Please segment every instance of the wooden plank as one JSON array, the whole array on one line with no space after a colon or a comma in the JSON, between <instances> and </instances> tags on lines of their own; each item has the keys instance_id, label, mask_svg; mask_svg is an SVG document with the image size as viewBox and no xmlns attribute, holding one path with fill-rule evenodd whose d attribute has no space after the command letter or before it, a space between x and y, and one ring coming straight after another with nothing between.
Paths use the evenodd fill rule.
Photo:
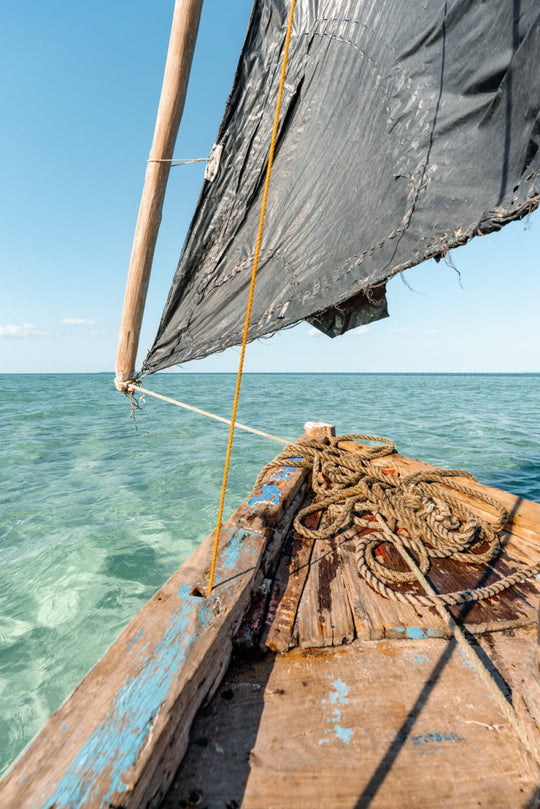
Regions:
<instances>
[{"instance_id":1,"label":"wooden plank","mask_svg":"<svg viewBox=\"0 0 540 809\"><path fill-rule=\"evenodd\" d=\"M520 744L474 670L450 640L357 642L337 649L293 650L288 655L235 661L211 704L199 715L193 727L192 744L161 809L175 809L196 804L211 809L230 807L249 809L310 809L321 806L330 809L391 809L404 806L427 809L439 804L451 809L474 809L481 805L495 809L516 809L531 805L538 781ZM499 655L507 661L523 659L534 640L532 633L522 629L518 637L497 636Z\"/></svg>"},{"instance_id":2,"label":"wooden plank","mask_svg":"<svg viewBox=\"0 0 540 809\"><path fill-rule=\"evenodd\" d=\"M364 598L364 589L360 583L360 578L354 552L355 531L347 531L341 536L341 540L338 545L338 551L340 559L340 564L345 590L349 601L357 638L363 640L378 639L373 615L368 612Z\"/></svg>"},{"instance_id":3,"label":"wooden plank","mask_svg":"<svg viewBox=\"0 0 540 809\"><path fill-rule=\"evenodd\" d=\"M302 485L281 519L274 529L272 536L268 543L261 565L261 569L265 577L260 585L253 593L251 603L235 639L235 645L250 647L255 645L260 641L264 645L267 633L272 621L267 619L270 603L272 603L272 617L275 613L275 608L281 596L281 590L277 597L275 576L277 568L287 566L285 549L291 544L289 535L292 522L303 500L305 486ZM285 580L286 572L278 572L277 581ZM265 638L261 639L263 633Z\"/></svg>"},{"instance_id":4,"label":"wooden plank","mask_svg":"<svg viewBox=\"0 0 540 809\"><path fill-rule=\"evenodd\" d=\"M354 622L340 567L340 560L335 539L316 541L309 567L309 573L298 609L296 621L299 645L303 648L326 646L335 646L352 642L355 636Z\"/></svg>"},{"instance_id":5,"label":"wooden plank","mask_svg":"<svg viewBox=\"0 0 540 809\"><path fill-rule=\"evenodd\" d=\"M345 585L355 620L358 637L373 640L392 638L451 637L452 633L435 608L422 606L417 607L382 597L365 582L355 568L354 560L353 539L343 543L340 553L343 557L348 555L352 558L342 572ZM474 634L524 626L535 625L537 621L537 600L538 582L533 585L521 585L485 601L468 603L451 608L453 616L466 625L468 631ZM453 576L436 573L437 564L429 574L430 580L444 592L472 587L478 580L481 584L497 578L493 573L486 575L475 569L469 570L464 578L461 566L451 560L446 560L445 568L448 572L453 564L456 568ZM420 588L415 586L415 592L421 594ZM523 587L528 587L531 591L524 591Z\"/></svg>"},{"instance_id":6,"label":"wooden plank","mask_svg":"<svg viewBox=\"0 0 540 809\"><path fill-rule=\"evenodd\" d=\"M22 809L119 806L125 807L154 806L166 788L186 748L190 724L203 699L215 689L228 663L234 634L245 611L266 544L272 530L302 484L304 473L287 467L268 476L259 491L254 492L223 527L215 584L211 597L201 597L207 583L214 537L208 537L187 561L139 612L113 645L41 731L1 782L0 805L3 809Z\"/></svg>"},{"instance_id":7,"label":"wooden plank","mask_svg":"<svg viewBox=\"0 0 540 809\"><path fill-rule=\"evenodd\" d=\"M281 593L277 588L274 592L274 599L275 609L268 619L267 624L267 631L264 641L264 645L273 651L283 653L297 645L298 640L294 631L295 620L302 593L309 570L309 564L314 544L312 540L300 537L295 532L291 538L290 557L283 557L283 568L277 583Z\"/></svg>"},{"instance_id":8,"label":"wooden plank","mask_svg":"<svg viewBox=\"0 0 540 809\"><path fill-rule=\"evenodd\" d=\"M297 612L310 568L310 562L315 544L313 540L301 536L294 530L285 544L280 567L274 586L272 602L272 608L267 617L266 630L261 645L277 652L283 653L298 644L298 633L295 627ZM318 527L321 515L316 511L308 516L306 524L314 530ZM307 505L307 501L301 505Z\"/></svg>"},{"instance_id":9,"label":"wooden plank","mask_svg":"<svg viewBox=\"0 0 540 809\"><path fill-rule=\"evenodd\" d=\"M359 636L374 639L385 637L420 637L426 635L437 637L451 637L451 632L433 608L416 608L380 597L366 583L355 578L353 564L344 567L344 577ZM513 524L510 532L501 534L502 554L487 568L463 564L452 559L439 560L433 559L429 574L430 579L439 592L451 592L490 584L524 566L540 560L540 520L535 526L537 545L516 535ZM453 616L465 622L470 632L477 634L488 631L535 624L537 620L537 605L540 582L534 578L489 599L452 608ZM409 473L432 467L394 454L376 461L379 466ZM518 503L529 519L540 513L540 507L533 503L526 508L524 503ZM390 564L401 570L403 562L389 546ZM343 547L343 557L353 556L354 539ZM456 493L457 497L475 508L479 504L475 499ZM523 519L518 527L521 533L531 532L531 523L524 524ZM507 506L514 496L490 490L494 497L503 494ZM343 442L344 447L358 452L358 446L351 442ZM479 506L476 510L489 518L489 511ZM354 538L354 529L341 536ZM421 589L413 585L412 589L420 595ZM475 484L478 491L484 491L485 487Z\"/></svg>"}]
</instances>

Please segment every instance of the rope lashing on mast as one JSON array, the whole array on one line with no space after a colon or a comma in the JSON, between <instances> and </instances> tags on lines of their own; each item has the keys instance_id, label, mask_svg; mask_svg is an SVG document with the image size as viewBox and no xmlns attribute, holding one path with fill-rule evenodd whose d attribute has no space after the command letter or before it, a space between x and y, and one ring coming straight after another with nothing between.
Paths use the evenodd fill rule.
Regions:
<instances>
[{"instance_id":1,"label":"rope lashing on mast","mask_svg":"<svg viewBox=\"0 0 540 809\"><path fill-rule=\"evenodd\" d=\"M189 159L179 158L149 158L146 163L169 163L171 167L175 167L180 166L203 162L209 162L210 157L204 158L193 158Z\"/></svg>"},{"instance_id":2,"label":"rope lashing on mast","mask_svg":"<svg viewBox=\"0 0 540 809\"><path fill-rule=\"evenodd\" d=\"M396 449L389 439L366 435L331 437L326 445L310 437L291 444L259 473L256 485L260 485L269 471L283 465L308 469L316 500L296 515L293 526L299 534L313 540L328 539L355 525L365 534L357 540L356 555L359 571L369 585L381 595L416 606L433 606L449 628L457 644L470 663L531 756L540 766L540 750L534 737L460 625L449 611L449 606L489 598L540 572L540 561L502 578L489 586L443 594L437 592L426 577L432 558L451 558L468 564L489 565L501 550L498 534L508 520L508 513L503 504L488 494L454 479L460 477L476 480L469 473L457 470L431 470L402 477L373 463L374 459L389 455ZM394 546L408 567L408 571L393 570L375 559L375 548L385 543ZM453 492L471 496L493 511L492 520L483 520L454 496ZM303 521L311 514L322 511L328 517L320 529L309 529ZM362 446L354 453L337 446L344 441L377 441L377 446ZM423 595L391 588L390 583L400 588L413 581L423 590Z\"/></svg>"},{"instance_id":3,"label":"rope lashing on mast","mask_svg":"<svg viewBox=\"0 0 540 809\"><path fill-rule=\"evenodd\" d=\"M233 424L231 420L189 404L150 390L137 384L130 384L128 388L128 394L140 393L145 396L147 395L182 408L208 418L230 425ZM284 445L290 443L288 439L284 439L258 429L248 426L236 421L235 428L258 436Z\"/></svg>"}]
</instances>

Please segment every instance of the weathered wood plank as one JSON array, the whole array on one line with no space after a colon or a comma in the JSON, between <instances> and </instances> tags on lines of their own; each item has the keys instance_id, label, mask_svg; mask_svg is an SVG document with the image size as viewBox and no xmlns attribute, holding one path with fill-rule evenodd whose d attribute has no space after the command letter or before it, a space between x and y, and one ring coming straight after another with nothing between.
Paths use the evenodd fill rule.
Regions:
<instances>
[{"instance_id":1,"label":"weathered wood plank","mask_svg":"<svg viewBox=\"0 0 540 809\"><path fill-rule=\"evenodd\" d=\"M503 552L488 568L465 565L451 559L433 560L428 577L440 592L450 592L490 584L524 566L540 560L540 504L530 503L512 495L471 482L464 478L463 482L481 492L486 491L501 500L512 513L510 530L501 535ZM359 636L374 639L385 637L449 637L451 633L434 608L415 608L379 597L364 581L355 579L353 564L344 570L344 578L356 621ZM495 597L476 603L470 603L452 608L453 615L466 623L470 632L477 634L488 631L535 624L537 620L537 605L540 583L534 578L527 582L519 584ZM380 466L407 474L431 468L426 464L395 454L374 461ZM479 500L453 491L455 496L489 519L491 512ZM353 555L354 538L343 546L343 556ZM358 446L352 442L343 442L340 446L358 452ZM342 537L354 537L354 530L349 530ZM402 564L398 558L397 567Z\"/></svg>"},{"instance_id":2,"label":"weathered wood plank","mask_svg":"<svg viewBox=\"0 0 540 809\"><path fill-rule=\"evenodd\" d=\"M303 481L304 473L286 466L267 477L260 490L253 493L223 527L213 596L203 597L212 555L212 535L208 538L143 608L8 772L1 784L0 807L7 809L121 806L125 807L154 806L160 799L186 747L190 724L203 699L216 687L228 663L232 646L231 640L246 609L265 546L284 509L290 504Z\"/></svg>"},{"instance_id":3,"label":"weathered wood plank","mask_svg":"<svg viewBox=\"0 0 540 809\"><path fill-rule=\"evenodd\" d=\"M267 618L270 602L275 608L281 594L276 595L276 570L278 570L277 581L285 580L286 574L284 569L282 573L277 569L287 565L286 550L290 544L290 536L291 524L303 500L305 487L302 485L281 519L272 532L272 536L269 541L261 564L261 568L264 578L260 585L253 593L250 605L235 639L235 644L247 647L255 646L261 639L261 635L266 634L271 623Z\"/></svg>"},{"instance_id":4,"label":"weathered wood plank","mask_svg":"<svg viewBox=\"0 0 540 809\"><path fill-rule=\"evenodd\" d=\"M348 531L343 537L339 550L342 560L341 571L355 620L357 637L372 640L391 638L451 637L452 633L435 608L422 606L417 607L382 597L363 580L358 572L354 555L354 531ZM536 624L539 583L535 579L534 584L528 583L517 586L494 597L477 603L468 603L451 608L453 616L467 626L468 631L474 634ZM441 592L472 588L477 584L481 585L490 583L514 568L503 557L492 570L483 570L460 564L452 560L434 560L428 577ZM421 589L416 586L415 591L420 595Z\"/></svg>"},{"instance_id":5,"label":"weathered wood plank","mask_svg":"<svg viewBox=\"0 0 540 809\"><path fill-rule=\"evenodd\" d=\"M161 809L174 809L195 804L213 809L226 806L247 809L312 809L317 806L332 809L391 809L404 806L427 809L439 804L451 809L474 809L481 805L496 809L521 809L529 805L538 783L520 744L476 673L451 640L357 642L337 649L299 650L259 660L235 660L211 704L196 718L190 748ZM534 641L533 632L521 629L518 637L497 636L498 656L507 661L521 661ZM522 675L518 667L513 678L517 683Z\"/></svg>"},{"instance_id":6,"label":"weathered wood plank","mask_svg":"<svg viewBox=\"0 0 540 809\"><path fill-rule=\"evenodd\" d=\"M343 534L339 543L338 548L345 591L349 601L357 638L361 640L377 639L376 624L372 615L368 611L364 596L364 589L360 583L360 578L354 552L355 531L348 531Z\"/></svg>"},{"instance_id":7,"label":"weathered wood plank","mask_svg":"<svg viewBox=\"0 0 540 809\"><path fill-rule=\"evenodd\" d=\"M276 591L274 598L276 606L274 613L268 623L268 627L264 642L265 646L274 651L283 653L297 645L297 638L294 632L295 620L303 589L309 570L309 564L314 544L312 540L301 538L295 533L291 539L291 554L289 558L283 558L283 564L284 568L279 580L281 587L285 586L281 596L278 600Z\"/></svg>"},{"instance_id":8,"label":"weathered wood plank","mask_svg":"<svg viewBox=\"0 0 540 809\"><path fill-rule=\"evenodd\" d=\"M266 629L262 645L274 651L283 653L298 644L298 629L296 625L297 610L301 602L302 595L310 569L310 563L315 545L314 541L301 536L294 530L285 545L280 566L274 587L272 606L272 611L267 615ZM315 512L308 516L306 523L311 529L316 529L320 521L321 513Z\"/></svg>"},{"instance_id":9,"label":"weathered wood plank","mask_svg":"<svg viewBox=\"0 0 540 809\"><path fill-rule=\"evenodd\" d=\"M355 636L354 622L340 567L340 560L335 539L316 541L309 565L309 572L297 613L296 624L299 645L303 648L326 646L335 646L352 642Z\"/></svg>"}]
</instances>

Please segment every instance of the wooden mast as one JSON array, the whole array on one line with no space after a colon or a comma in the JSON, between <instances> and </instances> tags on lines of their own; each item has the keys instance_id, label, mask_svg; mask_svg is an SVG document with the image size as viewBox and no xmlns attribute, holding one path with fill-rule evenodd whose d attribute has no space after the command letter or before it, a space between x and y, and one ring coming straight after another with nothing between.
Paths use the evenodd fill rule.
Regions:
<instances>
[{"instance_id":1,"label":"wooden mast","mask_svg":"<svg viewBox=\"0 0 540 809\"><path fill-rule=\"evenodd\" d=\"M134 372L142 319L153 258L161 217L171 160L183 111L203 0L176 0L162 88L155 128L134 237L126 287L117 351L115 384L118 390L125 392Z\"/></svg>"}]
</instances>

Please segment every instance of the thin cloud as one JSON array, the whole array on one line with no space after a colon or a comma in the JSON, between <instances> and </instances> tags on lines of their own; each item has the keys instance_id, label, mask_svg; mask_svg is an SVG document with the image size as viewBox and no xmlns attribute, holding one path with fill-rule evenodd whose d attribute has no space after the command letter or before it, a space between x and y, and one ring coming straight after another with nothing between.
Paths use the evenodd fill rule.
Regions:
<instances>
[{"instance_id":1,"label":"thin cloud","mask_svg":"<svg viewBox=\"0 0 540 809\"><path fill-rule=\"evenodd\" d=\"M92 326L96 325L96 320L89 318L75 318L65 317L67 318L62 318L61 323L64 325L72 326L85 325Z\"/></svg>"},{"instance_id":2,"label":"thin cloud","mask_svg":"<svg viewBox=\"0 0 540 809\"><path fill-rule=\"evenodd\" d=\"M20 324L10 324L0 325L0 339L24 339L37 336L49 336L53 332L41 329L40 329L34 324L24 322Z\"/></svg>"}]
</instances>

